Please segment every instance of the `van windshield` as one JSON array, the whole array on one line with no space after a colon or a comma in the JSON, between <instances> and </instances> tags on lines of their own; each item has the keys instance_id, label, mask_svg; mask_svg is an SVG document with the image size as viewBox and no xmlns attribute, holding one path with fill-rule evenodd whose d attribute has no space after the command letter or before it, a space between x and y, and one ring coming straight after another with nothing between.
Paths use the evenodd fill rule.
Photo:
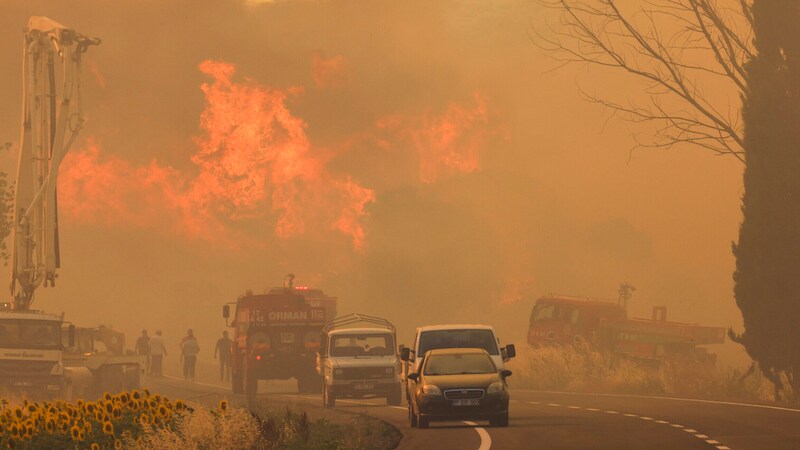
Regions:
<instances>
[{"instance_id":1,"label":"van windshield","mask_svg":"<svg viewBox=\"0 0 800 450\"><path fill-rule=\"evenodd\" d=\"M427 358L424 370L424 375L443 375L466 374L485 374L497 372L495 366L491 358L484 354L457 354L433 355Z\"/></svg>"},{"instance_id":2,"label":"van windshield","mask_svg":"<svg viewBox=\"0 0 800 450\"><path fill-rule=\"evenodd\" d=\"M425 331L421 333L419 347L419 356L423 355L430 350L446 348L478 348L486 350L491 355L498 355L499 353L496 341L492 330L488 329L455 329L453 330L439 330Z\"/></svg>"},{"instance_id":3,"label":"van windshield","mask_svg":"<svg viewBox=\"0 0 800 450\"><path fill-rule=\"evenodd\" d=\"M330 346L330 356L337 356L342 357L351 356L390 356L394 355L394 344L392 335L388 334L341 334L332 336Z\"/></svg>"},{"instance_id":4,"label":"van windshield","mask_svg":"<svg viewBox=\"0 0 800 450\"><path fill-rule=\"evenodd\" d=\"M61 349L61 336L60 323L53 321L31 320L4 320L0 322L0 347L5 348L53 349Z\"/></svg>"}]
</instances>

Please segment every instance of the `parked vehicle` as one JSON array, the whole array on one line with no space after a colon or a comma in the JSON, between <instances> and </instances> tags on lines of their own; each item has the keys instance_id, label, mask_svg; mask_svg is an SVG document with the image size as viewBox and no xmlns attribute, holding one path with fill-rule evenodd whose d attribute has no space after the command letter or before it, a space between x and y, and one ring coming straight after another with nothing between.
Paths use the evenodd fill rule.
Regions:
<instances>
[{"instance_id":1,"label":"parked vehicle","mask_svg":"<svg viewBox=\"0 0 800 450\"><path fill-rule=\"evenodd\" d=\"M715 355L707 353L701 345L724 343L726 329L722 328L666 321L667 307L655 307L650 319L635 318L629 320L624 304L620 301L550 295L538 299L532 310L529 327L528 342L531 346L554 344L567 345L575 343L590 342L600 347L631 357L656 361L669 356L689 357L713 364Z\"/></svg>"},{"instance_id":2,"label":"parked vehicle","mask_svg":"<svg viewBox=\"0 0 800 450\"><path fill-rule=\"evenodd\" d=\"M508 408L509 396L506 380L512 373L506 369L498 369L491 355L485 349L452 348L430 350L425 355L418 371L409 374L409 395L408 410L410 425L426 429L431 421L466 420L489 420L491 426L506 427L509 422Z\"/></svg>"},{"instance_id":3,"label":"parked vehicle","mask_svg":"<svg viewBox=\"0 0 800 450\"><path fill-rule=\"evenodd\" d=\"M401 382L399 377L400 367L396 344L396 329L390 322L382 318L360 314L349 314L335 319L325 324L322 330L321 350L318 355L316 367L323 380L323 406L334 407L337 398L347 397L351 398L384 397L389 405L400 405L402 396Z\"/></svg>"},{"instance_id":4,"label":"parked vehicle","mask_svg":"<svg viewBox=\"0 0 800 450\"><path fill-rule=\"evenodd\" d=\"M77 397L90 398L99 398L105 392L116 393L128 390L138 389L142 386L140 382L144 364L144 357L125 349L125 334L104 326L94 328L84 327L75 327L75 338L73 344L64 348L64 365L71 371L73 380L73 389Z\"/></svg>"}]
</instances>

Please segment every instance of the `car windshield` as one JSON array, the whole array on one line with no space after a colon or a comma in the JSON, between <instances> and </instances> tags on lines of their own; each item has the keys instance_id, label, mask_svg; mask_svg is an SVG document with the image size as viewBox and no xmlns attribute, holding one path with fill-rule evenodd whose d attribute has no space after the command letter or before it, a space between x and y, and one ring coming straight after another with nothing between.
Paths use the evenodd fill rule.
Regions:
<instances>
[{"instance_id":1,"label":"car windshield","mask_svg":"<svg viewBox=\"0 0 800 450\"><path fill-rule=\"evenodd\" d=\"M426 331L421 333L419 347L419 355L423 355L428 351L436 349L451 348L478 348L486 350L491 355L499 355L496 341L492 330L488 329L455 329L453 330L440 330Z\"/></svg>"},{"instance_id":2,"label":"car windshield","mask_svg":"<svg viewBox=\"0 0 800 450\"><path fill-rule=\"evenodd\" d=\"M342 334L331 337L330 347L330 356L390 356L394 354L394 344L392 335L388 334Z\"/></svg>"},{"instance_id":3,"label":"car windshield","mask_svg":"<svg viewBox=\"0 0 800 450\"><path fill-rule=\"evenodd\" d=\"M4 320L0 322L0 347L7 348L19 348L56 349L61 348L61 336L60 325L58 322L35 320Z\"/></svg>"},{"instance_id":4,"label":"car windshield","mask_svg":"<svg viewBox=\"0 0 800 450\"><path fill-rule=\"evenodd\" d=\"M488 355L476 353L470 354L456 354L436 355L428 356L423 373L426 375L443 375L466 374L486 374L496 372L496 368L492 360Z\"/></svg>"}]
</instances>

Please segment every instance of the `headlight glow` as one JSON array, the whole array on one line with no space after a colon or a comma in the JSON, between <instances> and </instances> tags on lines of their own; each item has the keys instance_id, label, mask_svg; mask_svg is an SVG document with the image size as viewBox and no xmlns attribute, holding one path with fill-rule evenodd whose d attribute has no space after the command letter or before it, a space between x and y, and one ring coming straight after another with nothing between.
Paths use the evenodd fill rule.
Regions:
<instances>
[{"instance_id":1,"label":"headlight glow","mask_svg":"<svg viewBox=\"0 0 800 450\"><path fill-rule=\"evenodd\" d=\"M427 395L435 396L439 396L442 395L441 391L437 386L433 385L425 385L423 388L423 393Z\"/></svg>"},{"instance_id":2,"label":"headlight glow","mask_svg":"<svg viewBox=\"0 0 800 450\"><path fill-rule=\"evenodd\" d=\"M504 386L502 382L498 381L491 383L488 387L486 393L488 394L492 394L500 392L504 390Z\"/></svg>"}]
</instances>

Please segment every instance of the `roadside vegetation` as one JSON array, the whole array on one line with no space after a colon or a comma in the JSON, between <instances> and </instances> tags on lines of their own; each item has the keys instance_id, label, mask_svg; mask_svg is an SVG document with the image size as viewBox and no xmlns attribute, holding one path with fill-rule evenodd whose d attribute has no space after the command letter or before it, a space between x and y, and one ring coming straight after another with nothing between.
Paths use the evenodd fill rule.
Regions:
<instances>
[{"instance_id":1,"label":"roadside vegetation","mask_svg":"<svg viewBox=\"0 0 800 450\"><path fill-rule=\"evenodd\" d=\"M178 400L174 401L146 390L126 392L115 395L105 394L101 400L70 403L65 401L35 402L25 400L15 403L3 400L0 415L0 448L37 449L159 449L204 450L275 449L300 450L347 449L358 450L395 448L401 436L399 431L384 422L361 415L348 415L335 421L325 417L313 418L305 411L295 411L289 408L262 408L255 415L244 409L230 406L224 400L214 409Z\"/></svg>"},{"instance_id":2,"label":"roadside vegetation","mask_svg":"<svg viewBox=\"0 0 800 450\"><path fill-rule=\"evenodd\" d=\"M773 383L757 369L747 370L724 367L713 367L685 360L669 360L658 363L637 361L597 349L588 344L574 346L529 348L521 349L514 360L509 363L509 368L515 372L510 384L515 388L541 390L652 395L756 401L776 401ZM784 392L781 398L791 398L791 392ZM783 389L791 389L787 384Z\"/></svg>"}]
</instances>

